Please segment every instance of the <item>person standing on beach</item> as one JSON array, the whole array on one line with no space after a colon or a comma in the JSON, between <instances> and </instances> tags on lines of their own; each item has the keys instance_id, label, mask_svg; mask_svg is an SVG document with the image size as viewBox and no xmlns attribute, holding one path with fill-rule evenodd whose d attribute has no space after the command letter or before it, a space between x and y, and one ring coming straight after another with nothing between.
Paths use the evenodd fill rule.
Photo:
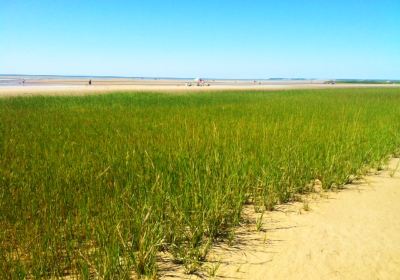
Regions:
<instances>
[{"instance_id":1,"label":"person standing on beach","mask_svg":"<svg viewBox=\"0 0 400 280\"><path fill-rule=\"evenodd\" d=\"M90 79L88 83L90 85L92 85L92 80Z\"/></svg>"}]
</instances>

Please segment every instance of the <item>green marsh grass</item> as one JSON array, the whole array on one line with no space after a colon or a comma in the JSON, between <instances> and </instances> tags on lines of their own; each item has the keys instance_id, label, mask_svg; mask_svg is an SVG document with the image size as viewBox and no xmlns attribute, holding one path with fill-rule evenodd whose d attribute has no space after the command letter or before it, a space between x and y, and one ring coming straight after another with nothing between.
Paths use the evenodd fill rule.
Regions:
<instances>
[{"instance_id":1,"label":"green marsh grass","mask_svg":"<svg viewBox=\"0 0 400 280\"><path fill-rule=\"evenodd\" d=\"M218 238L229 238L233 227L239 223L242 206L246 203L253 203L258 210L271 209L277 204L293 200L297 194L311 191L309 183L316 179L320 180L324 189L341 186L352 176L362 175L369 167L377 167L400 148L400 91L396 89L340 89L269 92L212 92L191 94L131 93L78 97L36 97L0 99L0 278L60 278L72 274L80 278L127 279L134 275L157 276L157 256L159 251L167 251L191 273L200 266L213 242Z\"/></svg>"}]
</instances>

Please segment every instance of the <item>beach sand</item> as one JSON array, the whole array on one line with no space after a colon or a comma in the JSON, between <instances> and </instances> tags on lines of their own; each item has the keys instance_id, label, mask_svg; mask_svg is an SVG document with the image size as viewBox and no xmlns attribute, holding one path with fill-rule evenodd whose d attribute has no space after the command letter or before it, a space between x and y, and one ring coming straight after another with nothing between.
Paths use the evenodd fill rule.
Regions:
<instances>
[{"instance_id":1,"label":"beach sand","mask_svg":"<svg viewBox=\"0 0 400 280\"><path fill-rule=\"evenodd\" d=\"M24 96L41 95L77 95L104 94L114 92L125 92L129 91L144 92L164 92L168 93L185 92L229 90L261 90L266 91L300 89L346 88L385 87L395 87L400 88L400 85L396 85L388 84L384 85L368 84L324 84L324 81L266 81L254 83L253 81L233 80L218 80L206 81L211 86L195 86L192 80L153 80L105 79L101 80L97 79L92 81L92 85L88 85L88 79L37 79L33 80L27 80L24 85L18 83L11 86L0 85L0 97ZM186 83L191 83L193 86L186 86Z\"/></svg>"},{"instance_id":2,"label":"beach sand","mask_svg":"<svg viewBox=\"0 0 400 280\"><path fill-rule=\"evenodd\" d=\"M206 272L216 270L217 279L362 279L400 279L400 173L397 171L392 178L392 170L398 168L399 159L392 159L389 165L389 170L376 175L369 175L356 184L347 185L345 189L338 192L328 192L321 194L314 194L308 197L307 208L303 202L277 206L276 211L264 212L262 230L256 231L255 220L261 214L255 214L253 207L247 205L243 216L251 222L238 228L233 247L224 243L216 245L209 254L208 261L203 267ZM174 272L172 268L163 275L162 279L200 279L195 275L184 275L179 267ZM205 278L209 277L205 271Z\"/></svg>"}]
</instances>

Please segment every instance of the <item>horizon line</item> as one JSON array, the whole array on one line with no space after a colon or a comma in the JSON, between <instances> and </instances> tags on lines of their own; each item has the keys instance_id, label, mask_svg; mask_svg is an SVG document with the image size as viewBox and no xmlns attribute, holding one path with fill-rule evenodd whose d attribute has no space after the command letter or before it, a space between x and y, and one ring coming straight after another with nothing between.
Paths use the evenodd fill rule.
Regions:
<instances>
[{"instance_id":1,"label":"horizon line","mask_svg":"<svg viewBox=\"0 0 400 280\"><path fill-rule=\"evenodd\" d=\"M5 73L0 73L0 76L21 76L44 77L52 77L91 78L114 78L137 79L176 79L180 80L195 79L200 77L185 77L163 76L138 76L116 75L91 75L83 74L85 75L75 74L72 75L68 74L27 74ZM304 77L285 77L253 78L228 78L206 77L201 77L199 78L210 80L314 80L345 80L368 81L399 81L400 78L393 79L383 78L326 78Z\"/></svg>"}]
</instances>

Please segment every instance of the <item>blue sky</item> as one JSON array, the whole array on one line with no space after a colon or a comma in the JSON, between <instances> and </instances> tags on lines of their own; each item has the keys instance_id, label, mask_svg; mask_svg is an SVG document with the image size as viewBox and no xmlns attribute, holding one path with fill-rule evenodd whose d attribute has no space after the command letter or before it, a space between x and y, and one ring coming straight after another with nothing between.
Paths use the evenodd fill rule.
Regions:
<instances>
[{"instance_id":1,"label":"blue sky","mask_svg":"<svg viewBox=\"0 0 400 280\"><path fill-rule=\"evenodd\" d=\"M121 1L35 0L0 0L0 73L35 74L151 76L176 77L255 78L284 77L343 78L373 78L400 79L400 0L345 0L325 1L321 0L263 1L209 0L175 1L171 0Z\"/></svg>"}]
</instances>

